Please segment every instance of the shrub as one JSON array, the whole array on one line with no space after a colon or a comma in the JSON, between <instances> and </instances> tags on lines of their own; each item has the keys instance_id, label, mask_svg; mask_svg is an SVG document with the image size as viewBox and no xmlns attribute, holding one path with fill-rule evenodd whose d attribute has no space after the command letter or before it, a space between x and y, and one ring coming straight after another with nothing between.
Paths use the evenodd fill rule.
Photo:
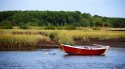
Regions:
<instances>
[{"instance_id":1,"label":"shrub","mask_svg":"<svg viewBox=\"0 0 125 69\"><path fill-rule=\"evenodd\" d=\"M0 28L7 29L12 29L13 28L12 23L11 21L4 21L6 22L1 22L0 24Z\"/></svg>"},{"instance_id":2,"label":"shrub","mask_svg":"<svg viewBox=\"0 0 125 69\"><path fill-rule=\"evenodd\" d=\"M66 28L64 29L69 30L75 30L76 28L76 27L69 25L71 26L66 26Z\"/></svg>"},{"instance_id":3,"label":"shrub","mask_svg":"<svg viewBox=\"0 0 125 69\"><path fill-rule=\"evenodd\" d=\"M45 30L54 30L56 28L53 26L49 26L45 27Z\"/></svg>"},{"instance_id":4,"label":"shrub","mask_svg":"<svg viewBox=\"0 0 125 69\"><path fill-rule=\"evenodd\" d=\"M19 28L24 29L28 29L28 26L26 25L22 26L19 26Z\"/></svg>"},{"instance_id":5,"label":"shrub","mask_svg":"<svg viewBox=\"0 0 125 69\"><path fill-rule=\"evenodd\" d=\"M66 29L64 27L58 26L57 25L56 29L61 30Z\"/></svg>"},{"instance_id":6,"label":"shrub","mask_svg":"<svg viewBox=\"0 0 125 69\"><path fill-rule=\"evenodd\" d=\"M52 40L54 40L57 35L57 33L55 32L53 32L49 34L49 38Z\"/></svg>"},{"instance_id":7,"label":"shrub","mask_svg":"<svg viewBox=\"0 0 125 69\"><path fill-rule=\"evenodd\" d=\"M38 23L34 22L29 22L25 25L30 26L38 26Z\"/></svg>"},{"instance_id":8,"label":"shrub","mask_svg":"<svg viewBox=\"0 0 125 69\"><path fill-rule=\"evenodd\" d=\"M72 45L74 45L74 42L72 38L70 37L66 37L68 38L62 38L58 40L60 41L57 41L61 44Z\"/></svg>"},{"instance_id":9,"label":"shrub","mask_svg":"<svg viewBox=\"0 0 125 69\"><path fill-rule=\"evenodd\" d=\"M99 27L95 27L91 29L95 30L101 30L101 28Z\"/></svg>"},{"instance_id":10,"label":"shrub","mask_svg":"<svg viewBox=\"0 0 125 69\"><path fill-rule=\"evenodd\" d=\"M13 29L13 26L1 26L0 28L5 29Z\"/></svg>"},{"instance_id":11,"label":"shrub","mask_svg":"<svg viewBox=\"0 0 125 69\"><path fill-rule=\"evenodd\" d=\"M21 22L20 21L19 28L24 29L28 29L28 25L24 24L26 23Z\"/></svg>"}]
</instances>

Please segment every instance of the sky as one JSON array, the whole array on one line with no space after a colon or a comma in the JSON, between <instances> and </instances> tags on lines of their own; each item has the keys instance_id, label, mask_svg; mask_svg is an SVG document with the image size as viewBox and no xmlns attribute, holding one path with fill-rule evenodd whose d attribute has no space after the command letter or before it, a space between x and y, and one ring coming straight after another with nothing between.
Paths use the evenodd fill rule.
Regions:
<instances>
[{"instance_id":1,"label":"sky","mask_svg":"<svg viewBox=\"0 0 125 69\"><path fill-rule=\"evenodd\" d=\"M124 17L125 19L125 0L0 0L0 11L15 10L41 10L45 11L43 10L58 11L79 11L83 13L89 13L93 15L97 15L111 17Z\"/></svg>"}]
</instances>

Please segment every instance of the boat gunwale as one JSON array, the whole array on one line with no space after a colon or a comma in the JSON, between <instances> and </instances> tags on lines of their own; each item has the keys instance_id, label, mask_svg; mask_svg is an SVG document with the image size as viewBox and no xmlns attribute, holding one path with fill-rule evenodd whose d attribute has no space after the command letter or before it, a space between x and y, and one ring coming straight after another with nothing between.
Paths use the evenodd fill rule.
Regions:
<instances>
[{"instance_id":1,"label":"boat gunwale","mask_svg":"<svg viewBox=\"0 0 125 69\"><path fill-rule=\"evenodd\" d=\"M74 48L78 49L91 50L98 50L107 49L105 48L109 46L96 46L90 47L84 46L82 47L76 46L64 45L63 46Z\"/></svg>"}]
</instances>

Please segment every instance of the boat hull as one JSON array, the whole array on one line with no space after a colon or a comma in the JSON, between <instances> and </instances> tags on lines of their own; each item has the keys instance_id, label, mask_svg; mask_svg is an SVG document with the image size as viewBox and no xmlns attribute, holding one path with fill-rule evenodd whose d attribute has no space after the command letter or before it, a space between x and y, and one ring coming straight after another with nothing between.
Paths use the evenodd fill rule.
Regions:
<instances>
[{"instance_id":1,"label":"boat hull","mask_svg":"<svg viewBox=\"0 0 125 69\"><path fill-rule=\"evenodd\" d=\"M69 54L80 55L100 55L105 54L105 53L107 50L107 48L76 48L72 46L67 46L63 45L62 47L65 52Z\"/></svg>"}]
</instances>

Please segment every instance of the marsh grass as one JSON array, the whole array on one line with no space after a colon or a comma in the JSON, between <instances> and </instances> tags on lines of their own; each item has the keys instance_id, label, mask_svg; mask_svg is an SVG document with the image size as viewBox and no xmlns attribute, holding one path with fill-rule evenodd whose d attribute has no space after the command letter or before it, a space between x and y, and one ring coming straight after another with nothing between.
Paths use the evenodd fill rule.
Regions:
<instances>
[{"instance_id":1,"label":"marsh grass","mask_svg":"<svg viewBox=\"0 0 125 69\"><path fill-rule=\"evenodd\" d=\"M2 35L4 34L0 35L0 49L3 50L9 49L12 50L29 50L36 49L37 48L36 44L37 45L38 40L44 40L42 39L47 40L49 39L49 38L45 36L41 36L37 35L38 36L30 35L18 35L6 34Z\"/></svg>"},{"instance_id":2,"label":"marsh grass","mask_svg":"<svg viewBox=\"0 0 125 69\"><path fill-rule=\"evenodd\" d=\"M120 32L122 31L113 31L97 30L37 30L29 29L25 30L19 29L10 29L12 30L8 29L7 30L3 29L5 30L0 30L0 32L3 34L0 34L0 45L2 50L3 48L3 51L6 47L11 49L15 48L13 49L34 49L38 46L36 45L40 45L37 43L41 43L47 41L48 41L48 42L53 40L59 43L56 44L66 43L73 44L74 44L74 39L78 39L84 41L89 41L93 38L96 38L100 40L105 40L106 38L106 40L114 38L125 38L125 33L124 31Z\"/></svg>"}]
</instances>

